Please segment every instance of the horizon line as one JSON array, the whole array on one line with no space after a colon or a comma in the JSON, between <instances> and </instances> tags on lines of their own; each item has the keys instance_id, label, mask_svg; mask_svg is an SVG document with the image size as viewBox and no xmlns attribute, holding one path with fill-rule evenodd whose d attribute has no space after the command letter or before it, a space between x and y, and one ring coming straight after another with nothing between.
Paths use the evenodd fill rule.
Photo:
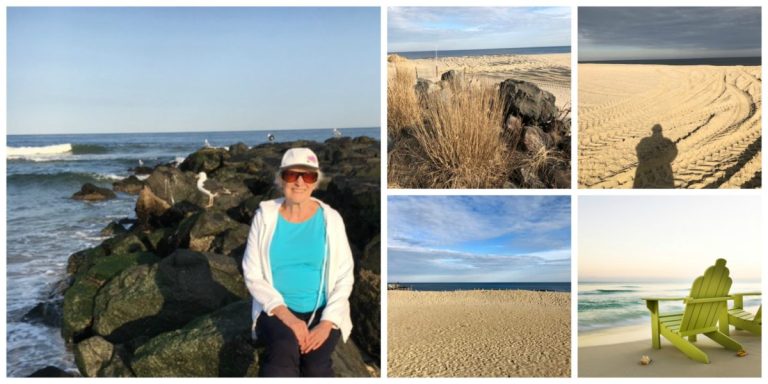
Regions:
<instances>
[{"instance_id":1,"label":"horizon line","mask_svg":"<svg viewBox=\"0 0 768 384\"><path fill-rule=\"evenodd\" d=\"M486 282L451 282L447 281L443 282L418 282L396 281L388 281L388 284L393 283L416 284L545 284L560 283L564 284L566 283L570 284L571 281L559 281L537 282L510 282L506 281Z\"/></svg>"},{"instance_id":2,"label":"horizon line","mask_svg":"<svg viewBox=\"0 0 768 384\"><path fill-rule=\"evenodd\" d=\"M148 134L185 133L223 133L246 132L275 132L284 131L307 130L327 130L338 129L342 130L351 129L367 129L382 128L379 126L371 126L369 127L344 127L308 128L303 128L275 129L271 130L267 129L222 130L212 131L154 131L150 132L144 131L118 132L106 132L90 133L86 132L76 133L30 133L16 134L6 133L6 136L39 136L46 135L50 136L61 135L108 135L131 134Z\"/></svg>"},{"instance_id":3,"label":"horizon line","mask_svg":"<svg viewBox=\"0 0 768 384\"><path fill-rule=\"evenodd\" d=\"M568 47L573 47L569 44L567 45L562 45L540 46L513 47L480 48L460 49L445 49L439 50L441 49L422 50L404 51L388 51L387 54L398 53L426 52L438 51L439 52L455 51L474 50L481 50L504 49L515 49L538 48L545 48Z\"/></svg>"},{"instance_id":4,"label":"horizon line","mask_svg":"<svg viewBox=\"0 0 768 384\"><path fill-rule=\"evenodd\" d=\"M702 61L711 60L723 60L746 59L759 59L762 63L762 55L758 56L721 56L699 57L673 58L645 58L623 59L586 59L584 60L578 59L576 63L609 63L632 62L668 61L691 61L698 60Z\"/></svg>"}]
</instances>

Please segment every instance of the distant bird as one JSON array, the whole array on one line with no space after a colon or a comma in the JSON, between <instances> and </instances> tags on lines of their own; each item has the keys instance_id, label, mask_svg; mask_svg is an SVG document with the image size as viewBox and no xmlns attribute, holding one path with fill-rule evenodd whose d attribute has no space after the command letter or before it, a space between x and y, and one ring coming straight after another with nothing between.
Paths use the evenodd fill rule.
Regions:
<instances>
[{"instance_id":1,"label":"distant bird","mask_svg":"<svg viewBox=\"0 0 768 384\"><path fill-rule=\"evenodd\" d=\"M140 159L138 160L139 166L143 166L144 164L142 160Z\"/></svg>"},{"instance_id":2,"label":"distant bird","mask_svg":"<svg viewBox=\"0 0 768 384\"><path fill-rule=\"evenodd\" d=\"M204 142L204 147L209 148L213 147L212 146L206 138Z\"/></svg>"},{"instance_id":3,"label":"distant bird","mask_svg":"<svg viewBox=\"0 0 768 384\"><path fill-rule=\"evenodd\" d=\"M343 136L342 135L341 131L337 128L334 128L333 131L333 136L338 138L339 137Z\"/></svg>"},{"instance_id":4,"label":"distant bird","mask_svg":"<svg viewBox=\"0 0 768 384\"><path fill-rule=\"evenodd\" d=\"M275 136L273 134L269 133L267 135L267 140L271 143L275 141Z\"/></svg>"}]
</instances>

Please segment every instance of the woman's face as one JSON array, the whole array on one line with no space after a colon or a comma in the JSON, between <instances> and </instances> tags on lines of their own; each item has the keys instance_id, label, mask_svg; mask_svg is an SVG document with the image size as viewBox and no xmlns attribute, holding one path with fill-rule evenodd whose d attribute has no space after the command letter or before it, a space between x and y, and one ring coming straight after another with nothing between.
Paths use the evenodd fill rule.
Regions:
<instances>
[{"instance_id":1,"label":"woman's face","mask_svg":"<svg viewBox=\"0 0 768 384\"><path fill-rule=\"evenodd\" d=\"M317 170L299 167L291 167L282 171L281 174L283 181L283 193L286 200L290 203L303 203L309 199L317 184L317 180L310 182L305 181L305 178L309 179L310 177L303 174L308 173L317 173ZM292 181L286 180L286 175L289 175L288 179L296 178ZM297 172L301 176L295 177Z\"/></svg>"}]
</instances>

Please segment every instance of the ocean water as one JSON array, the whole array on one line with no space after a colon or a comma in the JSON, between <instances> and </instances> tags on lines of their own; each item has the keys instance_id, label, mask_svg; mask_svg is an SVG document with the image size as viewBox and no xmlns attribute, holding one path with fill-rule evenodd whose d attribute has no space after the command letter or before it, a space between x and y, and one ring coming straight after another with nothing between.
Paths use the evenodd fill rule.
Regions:
<instances>
[{"instance_id":1,"label":"ocean water","mask_svg":"<svg viewBox=\"0 0 768 384\"><path fill-rule=\"evenodd\" d=\"M596 61L579 61L579 63L610 64L636 64L659 65L701 65L724 66L761 66L761 57L720 57L718 58L695 58L673 59L653 59L631 60L618 60Z\"/></svg>"},{"instance_id":2,"label":"ocean water","mask_svg":"<svg viewBox=\"0 0 768 384\"><path fill-rule=\"evenodd\" d=\"M166 163L184 157L202 147L207 139L209 145L221 147L243 142L250 146L267 142L267 133L262 131L220 132L72 135L12 135L7 137L7 299L7 377L25 376L48 365L70 370L76 370L71 352L66 350L58 328L22 321L23 316L37 304L48 299L56 283L66 277L67 259L72 253L96 245L105 239L98 234L110 221L134 216L135 196L118 193L118 199L89 203L70 199L86 181L110 189L111 183L132 174L127 169L138 166L140 159L146 167ZM334 136L331 129L273 131L276 141L311 140L321 142ZM343 136L367 136L380 139L380 128L342 129Z\"/></svg>"},{"instance_id":3,"label":"ocean water","mask_svg":"<svg viewBox=\"0 0 768 384\"><path fill-rule=\"evenodd\" d=\"M445 50L394 52L389 53L396 54L404 57L408 59L419 59L439 57L453 57L476 56L509 55L527 55L544 54L567 53L571 52L571 46L555 46L551 47L535 47L513 48L484 49L466 50Z\"/></svg>"},{"instance_id":4,"label":"ocean water","mask_svg":"<svg viewBox=\"0 0 768 384\"><path fill-rule=\"evenodd\" d=\"M571 291L571 282L546 282L524 283L504 283L494 282L492 283L396 283L401 287L415 291L450 291L473 290L521 290L542 291L567 292Z\"/></svg>"},{"instance_id":5,"label":"ocean water","mask_svg":"<svg viewBox=\"0 0 768 384\"><path fill-rule=\"evenodd\" d=\"M643 298L684 297L690 292L691 282L679 283L578 283L578 332L586 332L631 325L650 324L650 314ZM761 284L757 282L734 281L730 293L742 292L761 291ZM682 311L683 307L682 301L661 302L661 312L667 312ZM750 308L754 312L761 303L760 296L745 297L744 308Z\"/></svg>"}]
</instances>

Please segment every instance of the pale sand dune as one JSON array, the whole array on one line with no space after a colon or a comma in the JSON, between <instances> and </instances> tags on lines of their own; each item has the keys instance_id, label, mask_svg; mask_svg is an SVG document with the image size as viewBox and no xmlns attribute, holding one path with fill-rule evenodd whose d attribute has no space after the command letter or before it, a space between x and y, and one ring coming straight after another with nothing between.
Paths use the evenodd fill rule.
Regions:
<instances>
[{"instance_id":1,"label":"pale sand dune","mask_svg":"<svg viewBox=\"0 0 768 384\"><path fill-rule=\"evenodd\" d=\"M396 66L404 66L418 73L418 77L434 81L439 79L440 75L449 70L456 70L491 82L498 83L508 78L533 82L539 87L552 93L556 98L556 105L560 108L570 104L571 98L571 55L567 53L561 54L517 55L472 56L466 57L440 57L436 59L427 59L407 60L396 63L388 63L388 72L391 77Z\"/></svg>"},{"instance_id":2,"label":"pale sand dune","mask_svg":"<svg viewBox=\"0 0 768 384\"><path fill-rule=\"evenodd\" d=\"M469 377L570 376L570 293L520 291L477 291L436 292L388 291L388 377Z\"/></svg>"},{"instance_id":3,"label":"pale sand dune","mask_svg":"<svg viewBox=\"0 0 768 384\"><path fill-rule=\"evenodd\" d=\"M651 136L652 127L658 123L662 128L662 135L676 144L677 154L671 164L670 188L722 188L759 187L761 171L761 66L678 66L654 65L579 64L579 186L589 188L633 188L638 164L637 146L641 139ZM663 179L663 175L651 170L637 181L641 184Z\"/></svg>"},{"instance_id":4,"label":"pale sand dune","mask_svg":"<svg viewBox=\"0 0 768 384\"><path fill-rule=\"evenodd\" d=\"M730 336L743 345L748 354L744 357L738 357L735 352L723 348L703 335L698 337L697 346L709 355L710 364L703 364L689 359L662 336L662 348L658 350L651 348L650 331L650 324L643 326L624 327L606 331L579 333L578 377L761 377L761 344L760 337L744 331L736 331L732 328ZM639 363L642 355L648 355L652 360L650 365L644 366Z\"/></svg>"}]
</instances>

